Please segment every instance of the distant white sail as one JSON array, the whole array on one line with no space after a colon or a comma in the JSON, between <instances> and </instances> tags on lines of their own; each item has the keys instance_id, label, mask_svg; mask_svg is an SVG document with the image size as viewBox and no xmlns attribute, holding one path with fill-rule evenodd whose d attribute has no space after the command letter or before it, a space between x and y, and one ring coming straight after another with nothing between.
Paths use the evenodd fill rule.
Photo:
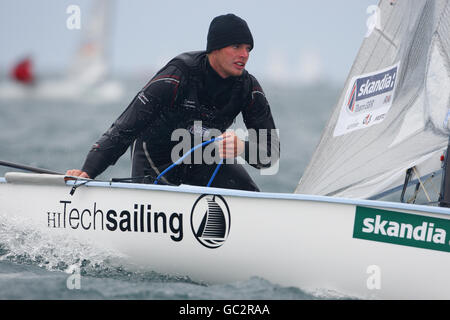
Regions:
<instances>
[{"instance_id":1,"label":"distant white sail","mask_svg":"<svg viewBox=\"0 0 450 320\"><path fill-rule=\"evenodd\" d=\"M450 99L450 0L409 0L387 1L382 0L379 4L379 25L364 41L352 67L341 96L322 135L320 142L296 189L296 193L313 194L357 198L369 198L402 184L408 168L414 167L421 177L441 168L440 156L447 147L450 131L449 121Z\"/></svg>"},{"instance_id":2,"label":"distant white sail","mask_svg":"<svg viewBox=\"0 0 450 320\"><path fill-rule=\"evenodd\" d=\"M86 25L82 25L83 35L80 46L69 69L69 73L70 77L77 80L82 83L90 84L95 83L103 79L107 72L107 58L108 46L110 31L110 22L111 18L113 1L109 0L98 0L93 3Z\"/></svg>"}]
</instances>

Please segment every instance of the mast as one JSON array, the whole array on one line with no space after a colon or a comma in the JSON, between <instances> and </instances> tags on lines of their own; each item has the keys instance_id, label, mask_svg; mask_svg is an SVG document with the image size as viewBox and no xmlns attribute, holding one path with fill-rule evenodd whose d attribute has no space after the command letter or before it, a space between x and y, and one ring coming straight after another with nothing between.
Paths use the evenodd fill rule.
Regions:
<instances>
[{"instance_id":1,"label":"mast","mask_svg":"<svg viewBox=\"0 0 450 320\"><path fill-rule=\"evenodd\" d=\"M449 155L450 141L450 137L449 139L448 145L447 149L443 163L442 173L441 192L440 191L439 206L442 207L450 207L450 172L447 171L447 168L450 168L450 159Z\"/></svg>"}]
</instances>

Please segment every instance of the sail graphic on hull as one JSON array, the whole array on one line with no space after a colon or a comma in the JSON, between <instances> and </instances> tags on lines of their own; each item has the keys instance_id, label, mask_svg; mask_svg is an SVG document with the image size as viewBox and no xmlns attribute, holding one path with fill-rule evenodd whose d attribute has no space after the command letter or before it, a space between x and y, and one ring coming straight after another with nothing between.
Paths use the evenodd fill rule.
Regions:
<instances>
[{"instance_id":1,"label":"sail graphic on hull","mask_svg":"<svg viewBox=\"0 0 450 320\"><path fill-rule=\"evenodd\" d=\"M191 212L191 225L192 231L196 239L204 246L208 248L217 248L223 245L227 239L230 232L231 220L230 211L227 203L224 197L217 195L204 194L198 198Z\"/></svg>"},{"instance_id":2,"label":"sail graphic on hull","mask_svg":"<svg viewBox=\"0 0 450 320\"><path fill-rule=\"evenodd\" d=\"M211 199L206 199L208 203L208 209L205 213L199 228L196 235L204 241L211 244L218 244L222 243L225 239L226 231L226 224L225 217L223 211L220 207L215 200L215 196Z\"/></svg>"}]
</instances>

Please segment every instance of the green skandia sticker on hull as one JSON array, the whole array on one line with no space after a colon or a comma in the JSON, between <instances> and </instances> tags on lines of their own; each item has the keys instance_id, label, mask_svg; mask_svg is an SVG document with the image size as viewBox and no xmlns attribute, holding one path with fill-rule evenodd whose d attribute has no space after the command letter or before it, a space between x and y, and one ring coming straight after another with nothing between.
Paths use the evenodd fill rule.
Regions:
<instances>
[{"instance_id":1,"label":"green skandia sticker on hull","mask_svg":"<svg viewBox=\"0 0 450 320\"><path fill-rule=\"evenodd\" d=\"M353 234L353 238L357 238L420 248L450 252L450 245L447 236L450 232L450 220L419 215L402 213L391 211L362 207L357 207L356 209Z\"/></svg>"}]
</instances>

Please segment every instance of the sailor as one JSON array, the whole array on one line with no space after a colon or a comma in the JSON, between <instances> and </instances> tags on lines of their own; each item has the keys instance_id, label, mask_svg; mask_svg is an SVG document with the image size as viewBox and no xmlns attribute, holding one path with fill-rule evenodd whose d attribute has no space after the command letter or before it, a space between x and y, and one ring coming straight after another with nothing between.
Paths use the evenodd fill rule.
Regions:
<instances>
[{"instance_id":1,"label":"sailor","mask_svg":"<svg viewBox=\"0 0 450 320\"><path fill-rule=\"evenodd\" d=\"M154 76L135 97L126 109L93 146L89 152L81 170L75 169L66 171L66 175L94 178L119 159L131 145L132 155L132 175L134 182L151 183L167 168L174 162L173 150L180 142L173 139L174 130L185 129L193 138L193 142L201 135L200 143L214 136L210 134L218 131L218 154L223 163L212 180L211 187L259 191L257 186L245 169L235 158L241 156L252 166L258 169L270 167L279 159L279 140L269 104L259 83L245 68L254 45L253 37L246 22L235 14L226 14L214 18L209 26L206 51L188 52L175 57ZM205 161L202 156L201 162L185 161L169 171L161 178L160 183L174 185L185 184L205 186L215 171L217 164ZM228 130L240 113L249 132L248 138L243 139L238 138L236 131ZM267 135L261 139L261 134Z\"/></svg>"}]
</instances>

